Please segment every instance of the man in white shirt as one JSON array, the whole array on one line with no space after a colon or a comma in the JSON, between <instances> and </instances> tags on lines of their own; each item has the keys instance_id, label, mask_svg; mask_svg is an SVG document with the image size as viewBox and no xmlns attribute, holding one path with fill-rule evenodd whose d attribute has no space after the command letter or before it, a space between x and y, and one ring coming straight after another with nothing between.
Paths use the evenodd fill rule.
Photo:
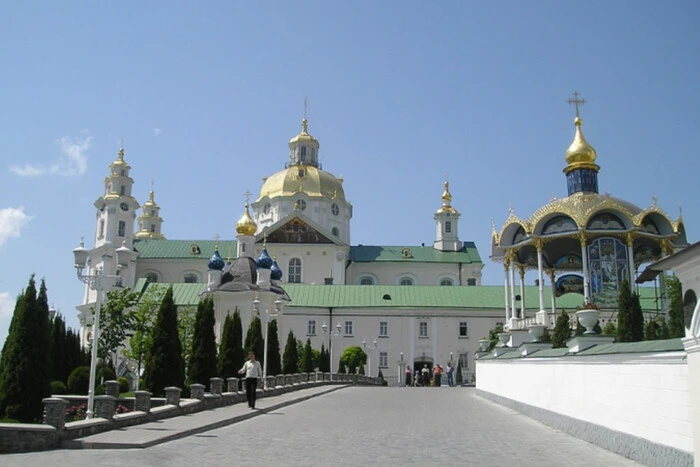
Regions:
<instances>
[{"instance_id":1,"label":"man in white shirt","mask_svg":"<svg viewBox=\"0 0 700 467\"><path fill-rule=\"evenodd\" d=\"M245 383L247 400L250 409L254 409L255 407L257 383L258 379L262 377L262 370L259 362L255 358L254 352L249 352L249 360L245 362L242 368L237 372L240 374L245 374Z\"/></svg>"}]
</instances>

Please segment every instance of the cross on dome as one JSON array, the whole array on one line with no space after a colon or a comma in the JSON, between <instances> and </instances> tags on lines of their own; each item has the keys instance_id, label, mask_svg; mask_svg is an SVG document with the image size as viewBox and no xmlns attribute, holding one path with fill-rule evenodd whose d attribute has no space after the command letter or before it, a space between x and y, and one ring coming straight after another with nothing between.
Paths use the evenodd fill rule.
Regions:
<instances>
[{"instance_id":1,"label":"cross on dome","mask_svg":"<svg viewBox=\"0 0 700 467\"><path fill-rule=\"evenodd\" d=\"M571 105L571 104L575 105L576 115L577 118L580 117L579 112L579 105L583 105L587 102L583 98L579 99L580 94L576 91L575 91L571 94L573 94L574 98L568 98L567 103Z\"/></svg>"}]
</instances>

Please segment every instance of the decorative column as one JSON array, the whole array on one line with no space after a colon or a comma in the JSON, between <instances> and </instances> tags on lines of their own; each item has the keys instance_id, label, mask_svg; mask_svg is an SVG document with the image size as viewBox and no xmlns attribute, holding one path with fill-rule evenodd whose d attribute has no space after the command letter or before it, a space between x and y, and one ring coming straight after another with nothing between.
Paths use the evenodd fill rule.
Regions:
<instances>
[{"instance_id":1,"label":"decorative column","mask_svg":"<svg viewBox=\"0 0 700 467\"><path fill-rule=\"evenodd\" d=\"M504 264L505 280L505 322L507 323L510 317L510 311L509 288L509 275L508 273L510 260L506 259Z\"/></svg>"},{"instance_id":2,"label":"decorative column","mask_svg":"<svg viewBox=\"0 0 700 467\"><path fill-rule=\"evenodd\" d=\"M521 306L520 315L521 319L525 319L525 292L524 285L525 269L523 265L519 265L520 285Z\"/></svg>"},{"instance_id":3,"label":"decorative column","mask_svg":"<svg viewBox=\"0 0 700 467\"><path fill-rule=\"evenodd\" d=\"M587 239L585 231L581 231L579 235L581 246L582 268L583 277L584 293L584 302L591 302L590 287L590 280L588 268L587 245Z\"/></svg>"},{"instance_id":4,"label":"decorative column","mask_svg":"<svg viewBox=\"0 0 700 467\"><path fill-rule=\"evenodd\" d=\"M627 249L628 263L630 287L632 291L634 286L635 280L634 254L634 236L632 233L628 233L626 238L627 242Z\"/></svg>"},{"instance_id":5,"label":"decorative column","mask_svg":"<svg viewBox=\"0 0 700 467\"><path fill-rule=\"evenodd\" d=\"M551 289L551 309L552 315L556 317L556 292L555 275L555 271L552 267L552 269L548 271L549 279L550 277Z\"/></svg>"},{"instance_id":6,"label":"decorative column","mask_svg":"<svg viewBox=\"0 0 700 467\"><path fill-rule=\"evenodd\" d=\"M511 286L510 290L511 294L511 303L512 317L517 318L516 296L515 279L515 261L513 260L510 265L510 280Z\"/></svg>"},{"instance_id":7,"label":"decorative column","mask_svg":"<svg viewBox=\"0 0 700 467\"><path fill-rule=\"evenodd\" d=\"M549 326L547 319L547 313L544 307L544 293L543 260L542 251L544 243L542 239L535 239L535 245L537 249L538 273L538 284L539 306L539 310L537 313L537 323Z\"/></svg>"}]
</instances>

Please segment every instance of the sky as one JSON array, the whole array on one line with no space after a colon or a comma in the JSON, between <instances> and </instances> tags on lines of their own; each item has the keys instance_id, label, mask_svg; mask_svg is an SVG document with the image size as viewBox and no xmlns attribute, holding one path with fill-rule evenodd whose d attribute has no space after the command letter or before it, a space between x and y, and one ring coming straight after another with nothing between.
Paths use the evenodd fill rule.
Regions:
<instances>
[{"instance_id":1,"label":"sky","mask_svg":"<svg viewBox=\"0 0 700 467\"><path fill-rule=\"evenodd\" d=\"M264 178L284 168L288 140L299 132L306 98L310 133L320 140L323 169L345 179L346 198L354 205L351 244L414 246L435 240L434 212L440 207L444 180L448 178L455 208L460 212L459 239L475 241L484 262L483 284L502 284L503 268L489 260L492 221L500 229L511 208L524 219L555 196L566 197L564 153L573 139L575 110L566 102L576 90L587 101L581 108L584 135L598 153L600 192L623 198L645 209L656 195L659 205L675 220L681 207L690 243L700 237L700 199L697 195L698 129L700 125L700 3L688 0L622 2L420 1L205 1L97 2L64 1L4 2L0 8L0 313L0 342L4 342L16 299L33 273L46 280L50 302L75 329L84 287L74 275L72 252L83 236L89 249L96 231L94 202L123 139L137 200L143 205L153 184L167 239L233 239L247 190L257 196Z\"/></svg>"}]
</instances>

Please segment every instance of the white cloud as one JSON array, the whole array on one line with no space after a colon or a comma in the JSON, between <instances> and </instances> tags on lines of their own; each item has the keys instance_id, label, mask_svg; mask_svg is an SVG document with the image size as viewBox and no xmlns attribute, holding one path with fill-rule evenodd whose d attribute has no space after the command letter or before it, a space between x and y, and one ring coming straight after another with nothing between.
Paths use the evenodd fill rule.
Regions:
<instances>
[{"instance_id":1,"label":"white cloud","mask_svg":"<svg viewBox=\"0 0 700 467\"><path fill-rule=\"evenodd\" d=\"M154 137L158 137L162 132L163 131L159 128L154 128L153 131L153 135Z\"/></svg>"},{"instance_id":2,"label":"white cloud","mask_svg":"<svg viewBox=\"0 0 700 467\"><path fill-rule=\"evenodd\" d=\"M0 292L0 348L4 345L8 332L12 316L14 312L15 299L12 298L8 292Z\"/></svg>"},{"instance_id":3,"label":"white cloud","mask_svg":"<svg viewBox=\"0 0 700 467\"><path fill-rule=\"evenodd\" d=\"M32 217L24 213L24 207L20 207L18 208L8 208L0 209L0 247L2 247L7 240L12 237L19 237L23 228L26 228Z\"/></svg>"},{"instance_id":4,"label":"white cloud","mask_svg":"<svg viewBox=\"0 0 700 467\"><path fill-rule=\"evenodd\" d=\"M91 144L92 136L76 137L63 136L58 142L60 147L61 155L58 160L48 166L26 164L23 166L11 166L9 170L19 176L28 177L34 177L46 174L67 177L77 176L85 173L87 169L87 152Z\"/></svg>"}]
</instances>

